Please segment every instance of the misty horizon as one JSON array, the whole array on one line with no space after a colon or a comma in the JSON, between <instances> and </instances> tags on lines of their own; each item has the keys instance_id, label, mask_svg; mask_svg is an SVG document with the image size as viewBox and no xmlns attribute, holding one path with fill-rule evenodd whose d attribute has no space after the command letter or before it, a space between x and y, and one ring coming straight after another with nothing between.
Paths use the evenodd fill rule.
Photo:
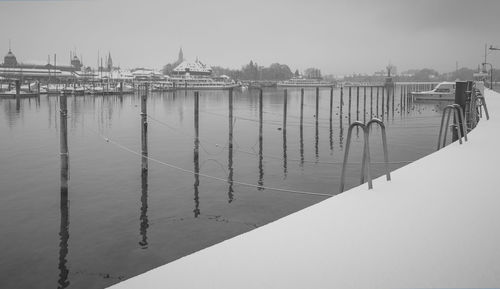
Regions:
<instances>
[{"instance_id":1,"label":"misty horizon","mask_svg":"<svg viewBox=\"0 0 500 289\"><path fill-rule=\"evenodd\" d=\"M8 52L10 39L13 52L21 63L45 63L57 53L57 64L69 64L70 50L82 57L86 66L97 67L99 53L102 58L110 52L116 65L125 68L145 67L159 69L177 59L178 50L182 47L186 59L191 60L198 58L207 65L238 69L252 61L266 67L274 63L287 64L292 71L316 67L326 75L370 74L383 69L390 63L400 71L428 68L444 73L463 67L474 68L484 61L484 45L499 46L500 42L496 36L500 21L496 14L500 5L499 1L421 1L417 3L408 1L383 1L375 3L368 1L311 1L307 3L279 1L268 3L264 1L245 2L213 1L209 3L194 1L168 3L153 1L84 0L78 1L0 1L0 25L7 28L0 39L0 52L3 56ZM488 59L495 67L500 65L500 53L488 51Z\"/></svg>"}]
</instances>

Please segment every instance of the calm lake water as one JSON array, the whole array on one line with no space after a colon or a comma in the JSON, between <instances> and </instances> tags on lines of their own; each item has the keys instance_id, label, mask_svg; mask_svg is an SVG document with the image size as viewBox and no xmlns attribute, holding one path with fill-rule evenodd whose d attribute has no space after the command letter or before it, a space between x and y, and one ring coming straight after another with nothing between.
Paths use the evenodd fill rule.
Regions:
<instances>
[{"instance_id":1,"label":"calm lake water","mask_svg":"<svg viewBox=\"0 0 500 289\"><path fill-rule=\"evenodd\" d=\"M263 104L262 142L259 141L259 99L257 90L234 92L233 123L233 150L229 150L228 91L200 91L199 151L195 151L194 126L194 91L154 94L148 98L148 144L150 157L180 168L185 171L149 160L149 172L142 174L140 157L123 148L137 152L141 151L140 99L138 95L68 97L69 180L66 200L61 193L61 163L59 151L59 98L54 96L15 100L0 99L0 225L2 232L0 239L0 288L103 288L288 215L325 199L323 196L297 194L229 183L227 179L261 186L320 193L338 194L341 166L349 121L369 119L371 114L383 118L387 128L391 169L395 169L435 151L442 109L447 103L414 103L402 110L400 106L400 89L396 90L395 105L382 115L382 95L376 103L376 89L371 103L368 87L365 111L362 88L359 99L359 117L356 108L356 89L352 91L352 105L349 117L348 94L346 90L341 114L339 105L340 90L335 88L332 123L329 119L330 89L320 89L319 115L316 126L314 89L305 89L303 127L300 126L300 89L288 89L287 129L283 131L283 88L264 89ZM355 131L347 177L347 187L358 186L363 135ZM384 174L383 156L379 129L375 129L371 139L372 171L376 176ZM192 172L199 169L200 173L216 177L222 180L197 176ZM108 142L100 136L113 140Z\"/></svg>"}]
</instances>

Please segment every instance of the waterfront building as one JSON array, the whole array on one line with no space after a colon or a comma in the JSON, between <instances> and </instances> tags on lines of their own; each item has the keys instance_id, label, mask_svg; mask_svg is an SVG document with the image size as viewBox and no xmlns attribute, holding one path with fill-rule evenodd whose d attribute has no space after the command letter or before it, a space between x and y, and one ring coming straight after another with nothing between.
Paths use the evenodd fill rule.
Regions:
<instances>
[{"instance_id":1,"label":"waterfront building","mask_svg":"<svg viewBox=\"0 0 500 289\"><path fill-rule=\"evenodd\" d=\"M209 66L203 63L197 58L194 62L190 62L186 60L182 61L178 66L173 69L172 74L173 75L179 76L183 76L187 75L190 76L204 76L208 77L211 76L212 72L212 68Z\"/></svg>"},{"instance_id":2,"label":"waterfront building","mask_svg":"<svg viewBox=\"0 0 500 289\"><path fill-rule=\"evenodd\" d=\"M57 65L56 63L52 64L50 62L46 64L32 64L19 62L10 47L8 53L4 56L4 60L2 64L0 64L0 76L7 78L24 79L34 79L57 78L70 78L75 76L75 72L81 71L83 65L80 59L75 55L71 54L72 58L70 58L70 65Z\"/></svg>"}]
</instances>

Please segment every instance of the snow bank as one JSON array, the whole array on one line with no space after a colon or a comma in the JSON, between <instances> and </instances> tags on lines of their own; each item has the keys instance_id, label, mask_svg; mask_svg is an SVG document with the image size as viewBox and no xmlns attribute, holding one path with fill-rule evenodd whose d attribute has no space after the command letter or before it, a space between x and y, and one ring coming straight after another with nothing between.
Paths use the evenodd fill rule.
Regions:
<instances>
[{"instance_id":1,"label":"snow bank","mask_svg":"<svg viewBox=\"0 0 500 289\"><path fill-rule=\"evenodd\" d=\"M500 137L497 132L500 128L500 94L487 90L486 96L491 119L483 118L477 128L469 134L469 141L462 146L456 142L437 152L393 172L391 182L385 182L385 175L375 180L373 190L368 190L366 184L355 188L277 221L195 253L113 286L112 289L137 288L304 288L355 288L500 287L500 194L498 165L500 161Z\"/></svg>"}]
</instances>

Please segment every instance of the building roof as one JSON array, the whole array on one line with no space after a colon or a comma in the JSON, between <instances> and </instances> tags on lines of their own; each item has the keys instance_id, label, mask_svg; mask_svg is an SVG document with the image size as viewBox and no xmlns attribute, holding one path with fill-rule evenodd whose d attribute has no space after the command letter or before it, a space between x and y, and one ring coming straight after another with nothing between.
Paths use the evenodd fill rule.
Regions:
<instances>
[{"instance_id":1,"label":"building roof","mask_svg":"<svg viewBox=\"0 0 500 289\"><path fill-rule=\"evenodd\" d=\"M197 59L195 62L184 61L180 63L177 67L173 69L174 72L179 73L183 73L187 72L192 73L211 73L212 71L211 67L203 63Z\"/></svg>"}]
</instances>

